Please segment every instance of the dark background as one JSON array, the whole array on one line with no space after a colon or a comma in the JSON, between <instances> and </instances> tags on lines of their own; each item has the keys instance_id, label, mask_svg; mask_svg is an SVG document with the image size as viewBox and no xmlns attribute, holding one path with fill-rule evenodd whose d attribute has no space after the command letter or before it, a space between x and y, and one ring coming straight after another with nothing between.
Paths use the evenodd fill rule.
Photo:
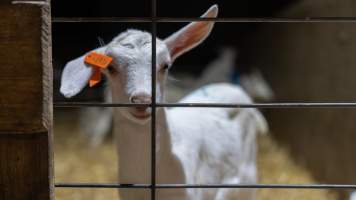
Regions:
<instances>
[{"instance_id":1,"label":"dark background","mask_svg":"<svg viewBox=\"0 0 356 200\"><path fill-rule=\"evenodd\" d=\"M193 1L189 0L172 1L162 0L157 0L157 17L197 17L208 8L212 5L217 3L222 11L220 17L272 17L274 13L291 3L297 0L242 0L238 1L226 0L197 0ZM57 1L52 1L52 12L54 17L150 17L151 13L151 0L131 0L127 1L121 0L111 0L91 1L77 0L78 1L65 0Z\"/></svg>"},{"instance_id":2,"label":"dark background","mask_svg":"<svg viewBox=\"0 0 356 200\"><path fill-rule=\"evenodd\" d=\"M54 81L55 99L64 101L58 91L61 71L66 62L83 54L99 46L98 37L101 37L106 43L110 42L112 38L129 28L133 28L143 30L150 31L151 27L151 23L127 23L123 22L109 23L53 23L53 45ZM294 0L272 0L268 1L254 0L243 0L239 1L223 0L218 1L208 0L189 1L187 0L175 1L157 0L157 15L160 17L198 17L204 13L210 6L218 2L219 10L219 17L273 17L284 8L296 1ZM227 23L227 25L218 22L208 40L186 55L182 59L178 59L175 65L181 67L174 67L171 71L183 71L198 75L209 62L215 58L220 48L224 46L232 46L236 49L241 49L241 41L244 41L246 36L257 30L260 23ZM124 17L147 18L151 17L151 1L147 0L131 0L127 1L109 0L103 0L99 2L78 0L74 1L70 0L58 0L52 2L52 15L53 19L60 18L81 17L85 18L104 17ZM187 24L188 23L160 23L157 25L158 37L164 38L175 31ZM91 100L100 100L100 98L96 98L100 88L96 88L89 91L86 95L91 97ZM240 60L238 71L244 72L249 70L248 64L242 64L247 61ZM71 99L72 101L85 100L81 96ZM244 52L239 50L240 55Z\"/></svg>"},{"instance_id":3,"label":"dark background","mask_svg":"<svg viewBox=\"0 0 356 200\"><path fill-rule=\"evenodd\" d=\"M276 94L275 102L355 102L356 98L356 63L356 28L355 23L335 21L324 22L272 23L268 22L260 23L233 23L221 22L217 23L209 38L200 46L185 55L176 62L172 72L182 70L198 75L206 64L215 58L219 48L226 45L234 47L239 53L236 63L236 70L242 73L249 71L251 67L258 67ZM347 108L341 109L320 108L316 109L301 108L299 109L269 109L264 112L271 127L271 135L282 144L288 146L295 160L307 166L320 183L354 184L356 179L355 169L356 165L355 126L356 110ZM337 20L341 17L356 17L356 0L300 0L296 1L282 0L221 0L217 1L203 0L183 0L177 1L157 0L157 12L159 17L198 17L214 3L219 3L220 17L260 17L295 18L330 17ZM99 46L98 35L108 42L115 36L128 28L150 30L150 23L53 23L53 55L55 70L55 81L54 88L55 100L65 100L59 96L58 87L60 72L66 62L81 55L86 52ZM151 2L134 0L126 1L114 1L103 0L94 4L86 3L84 1L57 0L53 2L53 17L150 17ZM187 23L159 23L157 27L159 37L164 38ZM95 91L100 91L100 87L86 91L88 96L97 97ZM80 96L71 100L78 101ZM343 193L344 198L348 193Z\"/></svg>"},{"instance_id":4,"label":"dark background","mask_svg":"<svg viewBox=\"0 0 356 200\"><path fill-rule=\"evenodd\" d=\"M98 42L97 37L102 37L107 43L115 36L128 28L135 28L150 31L150 23L145 24L141 23L71 23L53 23L53 48L55 63L63 64L62 61L66 61L98 46ZM63 0L59 1L53 1L52 10L53 18L64 17L150 17L151 11L151 2L148 0L134 0L126 1L104 0L95 3L90 1L78 0L80 1ZM282 9L296 0L276 0L270 1L248 0L236 1L224 0L218 2L220 10L219 17L272 17ZM186 0L178 1L172 1L158 0L157 5L157 12L158 16L167 17L198 17L210 7L218 1L207 0L190 1ZM237 26L230 25L228 29L220 29L216 28L213 32L214 36L214 41L207 43L204 47L199 49L200 55L207 58L213 58L215 46L232 45L237 46L240 40L244 40L244 36L255 30L257 24L240 24ZM158 25L158 37L165 37L177 30L187 23L164 23L164 26ZM211 59L201 59L196 57L192 57L188 55L184 58L185 62L193 65L204 66Z\"/></svg>"}]
</instances>

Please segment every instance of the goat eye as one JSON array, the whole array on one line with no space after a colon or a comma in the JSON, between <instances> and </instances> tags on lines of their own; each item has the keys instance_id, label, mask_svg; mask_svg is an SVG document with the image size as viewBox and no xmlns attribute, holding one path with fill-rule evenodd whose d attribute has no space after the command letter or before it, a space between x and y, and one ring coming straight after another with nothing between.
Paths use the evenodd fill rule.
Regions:
<instances>
[{"instance_id":1,"label":"goat eye","mask_svg":"<svg viewBox=\"0 0 356 200\"><path fill-rule=\"evenodd\" d=\"M122 44L123 46L129 48L129 49L133 49L136 47L134 45L129 43L124 43L126 44Z\"/></svg>"},{"instance_id":2,"label":"goat eye","mask_svg":"<svg viewBox=\"0 0 356 200\"><path fill-rule=\"evenodd\" d=\"M111 74L113 74L117 72L115 68L111 65L110 64L107 68L108 72Z\"/></svg>"},{"instance_id":3,"label":"goat eye","mask_svg":"<svg viewBox=\"0 0 356 200\"><path fill-rule=\"evenodd\" d=\"M169 69L169 65L168 64L164 64L166 65L163 65L162 70L166 70L165 71Z\"/></svg>"}]
</instances>

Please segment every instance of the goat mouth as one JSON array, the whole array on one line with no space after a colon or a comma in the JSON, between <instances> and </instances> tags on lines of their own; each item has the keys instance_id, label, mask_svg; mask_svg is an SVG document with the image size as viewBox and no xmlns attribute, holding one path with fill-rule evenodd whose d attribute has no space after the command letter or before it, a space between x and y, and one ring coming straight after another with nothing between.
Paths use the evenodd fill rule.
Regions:
<instances>
[{"instance_id":1,"label":"goat mouth","mask_svg":"<svg viewBox=\"0 0 356 200\"><path fill-rule=\"evenodd\" d=\"M130 112L132 116L133 116L138 119L146 119L150 117L151 115L151 113L144 111L135 110Z\"/></svg>"}]
</instances>

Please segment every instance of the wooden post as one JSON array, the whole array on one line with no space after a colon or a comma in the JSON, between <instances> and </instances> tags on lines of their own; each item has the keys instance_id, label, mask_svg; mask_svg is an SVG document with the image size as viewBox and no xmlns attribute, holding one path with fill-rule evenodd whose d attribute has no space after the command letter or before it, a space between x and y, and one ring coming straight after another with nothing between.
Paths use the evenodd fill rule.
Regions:
<instances>
[{"instance_id":1,"label":"wooden post","mask_svg":"<svg viewBox=\"0 0 356 200\"><path fill-rule=\"evenodd\" d=\"M51 28L49 0L36 1L14 4L9 0L0 0L0 7L0 124L0 200L44 200L53 199L53 192L52 127L52 89L51 44Z\"/></svg>"}]
</instances>

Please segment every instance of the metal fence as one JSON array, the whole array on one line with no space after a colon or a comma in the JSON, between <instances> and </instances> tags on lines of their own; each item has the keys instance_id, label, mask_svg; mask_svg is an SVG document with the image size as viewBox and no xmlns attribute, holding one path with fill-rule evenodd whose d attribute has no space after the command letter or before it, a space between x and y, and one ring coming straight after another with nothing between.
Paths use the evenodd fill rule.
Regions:
<instances>
[{"instance_id":1,"label":"metal fence","mask_svg":"<svg viewBox=\"0 0 356 200\"><path fill-rule=\"evenodd\" d=\"M148 106L152 108L151 125L151 184L138 184L134 183L130 184L79 183L56 183L54 187L61 188L119 188L124 189L133 188L150 189L151 193L151 200L155 199L157 189L172 189L195 188L244 188L250 189L254 188L273 189L345 189L356 190L356 185L340 184L156 184L156 109L163 107L197 107L220 108L281 108L356 108L356 103L342 102L323 102L271 103L232 104L212 103L160 103L156 102L156 74L152 73L152 97L151 104L117 103L98 103L76 102L55 102L53 106L57 108L64 107L129 107ZM303 18L214 18L176 18L158 17L156 13L157 4L156 0L152 0L151 17L145 17L141 18L133 17L117 17L91 18L67 17L53 18L51 23L88 23L97 22L101 23L110 22L151 22L152 36L152 72L156 71L156 48L157 26L157 22L181 22L204 21L227 22L240 22L238 23L253 22L269 23L280 22L284 23L333 22L339 22L343 23L347 22L356 23L356 17L315 17L311 18L307 17Z\"/></svg>"}]
</instances>

